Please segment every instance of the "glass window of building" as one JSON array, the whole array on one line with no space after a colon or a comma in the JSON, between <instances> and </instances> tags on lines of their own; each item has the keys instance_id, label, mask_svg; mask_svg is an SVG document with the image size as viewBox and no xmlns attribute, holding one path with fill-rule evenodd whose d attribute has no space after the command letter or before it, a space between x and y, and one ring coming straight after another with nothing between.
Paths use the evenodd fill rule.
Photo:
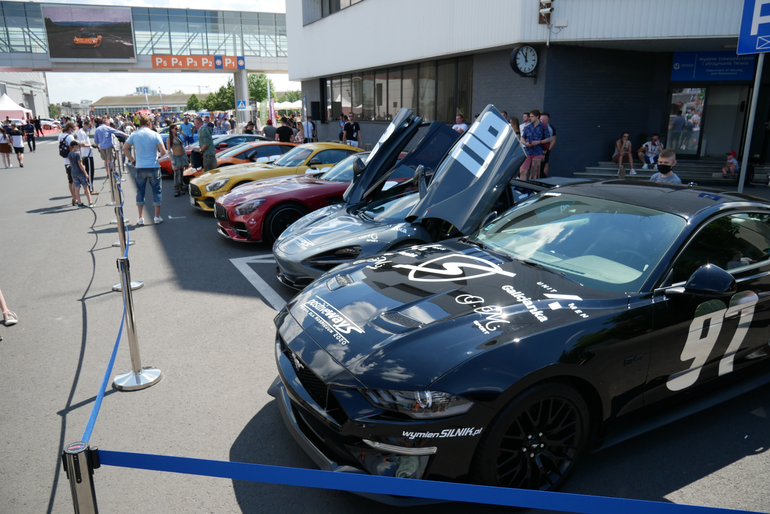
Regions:
<instances>
[{"instance_id":1,"label":"glass window of building","mask_svg":"<svg viewBox=\"0 0 770 514\"><path fill-rule=\"evenodd\" d=\"M472 104L472 79L473 61L472 55L458 58L457 65L457 92L456 96L457 100L455 108L455 115L459 113L463 115L469 124L473 121L472 117L474 113L471 112Z\"/></svg>"},{"instance_id":2,"label":"glass window of building","mask_svg":"<svg viewBox=\"0 0 770 514\"><path fill-rule=\"evenodd\" d=\"M436 65L435 61L428 61L419 64L418 114L426 121L432 121L436 119Z\"/></svg>"},{"instance_id":3,"label":"glass window of building","mask_svg":"<svg viewBox=\"0 0 770 514\"><path fill-rule=\"evenodd\" d=\"M387 119L387 70L377 70L375 73L375 120L383 121Z\"/></svg>"},{"instance_id":4,"label":"glass window of building","mask_svg":"<svg viewBox=\"0 0 770 514\"><path fill-rule=\"evenodd\" d=\"M392 119L400 109L402 104L401 97L402 88L401 85L401 66L398 67L390 68L388 72L388 120Z\"/></svg>"},{"instance_id":5,"label":"glass window of building","mask_svg":"<svg viewBox=\"0 0 770 514\"><path fill-rule=\"evenodd\" d=\"M418 67L415 63L415 65L404 66L402 74L402 107L418 112L417 100L418 86Z\"/></svg>"},{"instance_id":6,"label":"glass window of building","mask_svg":"<svg viewBox=\"0 0 770 514\"><path fill-rule=\"evenodd\" d=\"M358 73L351 76L351 109L356 114L358 119L362 119L363 107L363 74Z\"/></svg>"},{"instance_id":7,"label":"glass window of building","mask_svg":"<svg viewBox=\"0 0 770 514\"><path fill-rule=\"evenodd\" d=\"M332 108L331 111L332 115L330 116L334 119L337 119L342 113L341 81L340 77L335 77L337 78L332 79L332 87L331 104Z\"/></svg>"},{"instance_id":8,"label":"glass window of building","mask_svg":"<svg viewBox=\"0 0 770 514\"><path fill-rule=\"evenodd\" d=\"M363 73L362 87L363 103L363 120L375 120L375 102L374 71L371 70Z\"/></svg>"},{"instance_id":9,"label":"glass window of building","mask_svg":"<svg viewBox=\"0 0 770 514\"><path fill-rule=\"evenodd\" d=\"M351 79L350 75L345 75L340 78L341 109L343 114L347 115L351 110Z\"/></svg>"},{"instance_id":10,"label":"glass window of building","mask_svg":"<svg viewBox=\"0 0 770 514\"><path fill-rule=\"evenodd\" d=\"M455 116L455 90L456 82L455 78L456 60L454 59L438 60L437 67L437 120L447 122L453 120ZM467 117L467 112L463 114Z\"/></svg>"}]
</instances>

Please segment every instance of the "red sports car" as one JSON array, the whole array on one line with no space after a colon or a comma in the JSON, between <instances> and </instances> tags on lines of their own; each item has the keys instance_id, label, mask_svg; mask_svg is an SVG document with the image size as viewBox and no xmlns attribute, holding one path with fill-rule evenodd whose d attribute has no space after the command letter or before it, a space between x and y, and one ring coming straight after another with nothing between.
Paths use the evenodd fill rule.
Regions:
<instances>
[{"instance_id":1,"label":"red sports car","mask_svg":"<svg viewBox=\"0 0 770 514\"><path fill-rule=\"evenodd\" d=\"M221 234L236 241L247 242L272 241L291 224L309 212L331 204L342 202L343 195L354 175L353 164L356 158L366 159L367 153L363 152L349 156L319 176L313 175L297 175L260 180L235 188L229 193L218 198L215 204L214 214L218 222L218 229Z\"/></svg>"}]
</instances>

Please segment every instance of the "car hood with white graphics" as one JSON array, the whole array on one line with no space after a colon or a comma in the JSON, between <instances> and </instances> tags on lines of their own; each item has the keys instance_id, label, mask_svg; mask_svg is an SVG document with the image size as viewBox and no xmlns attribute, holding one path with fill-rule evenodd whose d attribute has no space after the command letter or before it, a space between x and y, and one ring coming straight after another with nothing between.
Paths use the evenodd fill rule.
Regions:
<instances>
[{"instance_id":1,"label":"car hood with white graphics","mask_svg":"<svg viewBox=\"0 0 770 514\"><path fill-rule=\"evenodd\" d=\"M277 168L271 164L255 163L245 163L243 164L233 165L220 168L216 168L208 172L206 172L197 178L193 179L197 185L205 185L215 180L235 177L243 173L248 173L262 169L267 170L272 170ZM292 168L282 168L288 170L286 171L291 174Z\"/></svg>"},{"instance_id":2,"label":"car hood with white graphics","mask_svg":"<svg viewBox=\"0 0 770 514\"><path fill-rule=\"evenodd\" d=\"M552 272L481 249L461 238L381 254L326 274L294 298L287 307L294 323L278 322L279 332L292 350L305 352L301 357L323 381L345 381L342 368L368 387L390 389L423 389L463 362L480 354L510 344L537 344L534 336L610 312L621 312L628 308L628 298L625 294L603 292L585 287ZM301 328L316 344L300 343L296 334ZM337 365L328 365L328 358L313 358L313 352L327 352ZM314 366L313 362L327 362L324 366Z\"/></svg>"}]
</instances>

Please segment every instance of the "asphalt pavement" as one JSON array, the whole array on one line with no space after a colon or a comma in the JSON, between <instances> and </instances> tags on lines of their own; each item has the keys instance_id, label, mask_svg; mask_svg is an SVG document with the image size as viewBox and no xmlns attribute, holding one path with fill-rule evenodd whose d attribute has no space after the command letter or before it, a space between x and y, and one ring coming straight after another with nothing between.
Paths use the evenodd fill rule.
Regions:
<instances>
[{"instance_id":1,"label":"asphalt pavement","mask_svg":"<svg viewBox=\"0 0 770 514\"><path fill-rule=\"evenodd\" d=\"M136 226L135 186L126 174L126 208L130 236L137 243L129 249L131 277L146 284L133 295L142 365L161 368L163 381L143 391L120 392L109 386L90 442L100 449L309 468L315 467L291 438L267 389L277 375L273 355L275 308L294 294L276 282L268 245L236 244L218 235L212 215L192 209L186 196L174 198L172 181L164 179L163 224ZM123 305L122 296L110 290L119 279L116 263L121 251L112 246L118 237L104 172L98 155L95 188L100 191L94 209L71 207L64 168L54 139L39 139L37 153L26 153L25 168L0 169L0 287L20 323L11 327L0 326L0 450L0 513L72 513L70 490L60 464L61 447L81 439L118 333ZM770 387L763 387L729 402L589 456L567 487L567 492L770 512L766 478L770 472L768 417L770 410ZM95 488L101 512L219 513L346 512L390 513L394 509L347 493L105 466L95 471ZM418 508L421 513L507 512L511 510L455 503ZM131 368L127 339L124 333L112 377ZM746 192L770 199L770 189L756 186Z\"/></svg>"}]
</instances>

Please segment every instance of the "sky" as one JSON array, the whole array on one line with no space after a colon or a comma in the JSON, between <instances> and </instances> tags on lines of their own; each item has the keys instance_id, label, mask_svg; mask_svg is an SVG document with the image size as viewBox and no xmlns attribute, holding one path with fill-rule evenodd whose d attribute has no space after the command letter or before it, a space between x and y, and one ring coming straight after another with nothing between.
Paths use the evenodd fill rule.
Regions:
<instances>
[{"instance_id":1,"label":"sky","mask_svg":"<svg viewBox=\"0 0 770 514\"><path fill-rule=\"evenodd\" d=\"M65 73L48 72L47 77L50 103L73 102L78 103L83 100L96 101L105 96L120 96L132 94L138 86L147 86L164 94L170 94L178 90L188 94L211 92L226 84L233 74L199 73ZM213 2L209 0L185 0L184 7L192 9L212 9L242 11L284 13L285 9L285 0L223 0L219 2ZM112 5L139 7L157 7L180 8L179 1L163 0L81 0L76 2L72 0L46 0L45 4ZM289 81L287 74L268 74L277 91L297 90L301 89L301 83Z\"/></svg>"}]
</instances>

